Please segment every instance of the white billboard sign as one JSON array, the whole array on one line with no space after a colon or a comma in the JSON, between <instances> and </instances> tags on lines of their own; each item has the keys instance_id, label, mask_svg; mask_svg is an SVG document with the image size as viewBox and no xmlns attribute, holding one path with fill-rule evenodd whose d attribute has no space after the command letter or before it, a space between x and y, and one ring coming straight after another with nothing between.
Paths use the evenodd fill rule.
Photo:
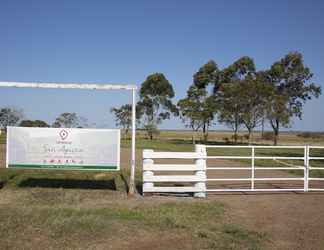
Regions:
<instances>
[{"instance_id":1,"label":"white billboard sign","mask_svg":"<svg viewBox=\"0 0 324 250\"><path fill-rule=\"evenodd\" d=\"M37 128L15 127L7 127L7 168L53 169L90 170L110 171L120 169L120 130L116 129L87 129L65 128Z\"/></svg>"}]
</instances>

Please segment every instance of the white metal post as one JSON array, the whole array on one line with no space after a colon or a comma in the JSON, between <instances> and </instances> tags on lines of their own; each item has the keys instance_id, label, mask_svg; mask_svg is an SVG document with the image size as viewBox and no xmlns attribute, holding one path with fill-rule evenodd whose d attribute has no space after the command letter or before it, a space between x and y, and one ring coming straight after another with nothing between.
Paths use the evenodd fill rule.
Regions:
<instances>
[{"instance_id":1,"label":"white metal post","mask_svg":"<svg viewBox=\"0 0 324 250\"><path fill-rule=\"evenodd\" d=\"M133 195L135 192L135 171L136 155L135 148L136 126L136 90L134 87L132 90L132 133L131 152L131 169L130 178L129 191L129 195Z\"/></svg>"},{"instance_id":2,"label":"white metal post","mask_svg":"<svg viewBox=\"0 0 324 250\"><path fill-rule=\"evenodd\" d=\"M254 190L254 186L255 170L255 150L254 146L252 146L251 159L251 189Z\"/></svg>"},{"instance_id":3,"label":"white metal post","mask_svg":"<svg viewBox=\"0 0 324 250\"><path fill-rule=\"evenodd\" d=\"M310 153L309 146L305 146L304 151L304 191L307 192L308 192L309 184L309 154Z\"/></svg>"},{"instance_id":4,"label":"white metal post","mask_svg":"<svg viewBox=\"0 0 324 250\"><path fill-rule=\"evenodd\" d=\"M195 175L201 179L204 181L197 182L194 186L202 191L194 193L194 197L201 198L205 198L206 196L206 155L207 157L206 149L205 145L195 145L195 152L200 154L201 155L200 158L196 159L196 164L197 166L201 166L203 167L202 169L204 170L199 170L195 172Z\"/></svg>"}]
</instances>

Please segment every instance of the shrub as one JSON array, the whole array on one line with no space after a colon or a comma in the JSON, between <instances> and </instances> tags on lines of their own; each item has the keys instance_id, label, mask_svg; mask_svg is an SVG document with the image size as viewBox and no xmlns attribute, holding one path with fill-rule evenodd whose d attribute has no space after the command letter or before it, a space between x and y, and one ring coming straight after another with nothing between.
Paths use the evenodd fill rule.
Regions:
<instances>
[{"instance_id":1,"label":"shrub","mask_svg":"<svg viewBox=\"0 0 324 250\"><path fill-rule=\"evenodd\" d=\"M272 132L264 132L262 136L262 139L267 140L273 140L274 138L274 133Z\"/></svg>"},{"instance_id":2,"label":"shrub","mask_svg":"<svg viewBox=\"0 0 324 250\"><path fill-rule=\"evenodd\" d=\"M307 138L312 139L322 138L324 137L324 133L316 132L303 132L296 135L299 137L303 138Z\"/></svg>"}]
</instances>

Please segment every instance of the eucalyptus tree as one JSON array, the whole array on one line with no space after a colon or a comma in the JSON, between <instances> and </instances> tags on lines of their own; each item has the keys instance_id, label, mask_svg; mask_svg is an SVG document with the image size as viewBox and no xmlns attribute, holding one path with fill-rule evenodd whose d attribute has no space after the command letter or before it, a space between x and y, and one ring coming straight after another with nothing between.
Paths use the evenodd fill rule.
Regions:
<instances>
[{"instance_id":1,"label":"eucalyptus tree","mask_svg":"<svg viewBox=\"0 0 324 250\"><path fill-rule=\"evenodd\" d=\"M203 88L199 88L195 85L191 85L187 92L187 96L183 99L179 100L178 105L181 120L186 126L191 128L194 133L201 129L203 130L204 140L207 140L208 136L208 129L212 122L213 121L216 108L213 96L208 96L207 90ZM193 145L195 142L195 138L193 133L192 138Z\"/></svg>"},{"instance_id":2,"label":"eucalyptus tree","mask_svg":"<svg viewBox=\"0 0 324 250\"><path fill-rule=\"evenodd\" d=\"M244 85L251 86L252 83L245 81L248 77L251 81L255 74L255 65L252 58L245 56L238 59L232 64L220 71L217 87L217 91L215 93L215 97L217 104L219 122L223 123L232 129L234 134L233 133L234 142L237 142L239 128L243 125L245 125L249 132L249 139L253 129L256 124L248 115L246 110L249 108L248 103L251 97L252 97L246 89L244 89Z\"/></svg>"},{"instance_id":3,"label":"eucalyptus tree","mask_svg":"<svg viewBox=\"0 0 324 250\"><path fill-rule=\"evenodd\" d=\"M304 104L313 97L318 98L321 93L321 87L311 82L310 82L313 75L311 71L304 63L302 54L297 52L292 52L273 64L267 73L268 81L272 84L273 92L266 108L267 117L274 132L274 145L277 145L280 127L288 127L291 123L292 118L295 117L302 119L302 113Z\"/></svg>"},{"instance_id":4,"label":"eucalyptus tree","mask_svg":"<svg viewBox=\"0 0 324 250\"><path fill-rule=\"evenodd\" d=\"M174 96L174 92L173 88L171 84L162 73L155 73L148 76L141 86L140 91L140 100L138 103L139 108L141 111L141 115L143 126L147 133L150 139L152 140L154 135L157 131L158 125L162 123L163 120L170 119L172 114L177 115L178 111L176 105L173 104L172 99Z\"/></svg>"},{"instance_id":5,"label":"eucalyptus tree","mask_svg":"<svg viewBox=\"0 0 324 250\"><path fill-rule=\"evenodd\" d=\"M208 133L209 129L213 122L217 111L217 107L215 98L215 94L218 90L219 70L217 64L212 59L205 64L193 75L193 79L194 85L190 87L187 94L187 98L199 105L198 109L197 117L199 117L204 138L204 142L208 140ZM209 89L212 88L212 91Z\"/></svg>"}]
</instances>

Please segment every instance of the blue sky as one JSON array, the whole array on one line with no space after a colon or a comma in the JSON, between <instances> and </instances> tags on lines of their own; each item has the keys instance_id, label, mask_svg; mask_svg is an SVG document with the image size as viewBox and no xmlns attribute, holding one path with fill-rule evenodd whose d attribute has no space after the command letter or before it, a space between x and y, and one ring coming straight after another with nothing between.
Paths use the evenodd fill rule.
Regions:
<instances>
[{"instance_id":1,"label":"blue sky","mask_svg":"<svg viewBox=\"0 0 324 250\"><path fill-rule=\"evenodd\" d=\"M176 100L184 97L187 89L192 82L192 76L204 63L213 58L222 69L240 57L246 55L253 58L258 69L265 69L291 51L300 51L304 56L305 62L314 73L313 81L324 88L324 1L168 1L82 1L78 0L62 1L30 1L0 0L0 81L83 82L141 84L149 74L162 71L175 88ZM0 106L12 106L23 108L27 118L41 119L51 122L62 112L76 112L88 118L99 126L114 127L113 117L108 110L113 106L120 105L130 101L130 94L118 91L113 92L61 90L7 89L0 89ZM291 129L324 131L324 96L305 104L303 121L295 120ZM183 124L177 118L163 123L162 128L183 128ZM224 129L218 123L213 129Z\"/></svg>"}]
</instances>

